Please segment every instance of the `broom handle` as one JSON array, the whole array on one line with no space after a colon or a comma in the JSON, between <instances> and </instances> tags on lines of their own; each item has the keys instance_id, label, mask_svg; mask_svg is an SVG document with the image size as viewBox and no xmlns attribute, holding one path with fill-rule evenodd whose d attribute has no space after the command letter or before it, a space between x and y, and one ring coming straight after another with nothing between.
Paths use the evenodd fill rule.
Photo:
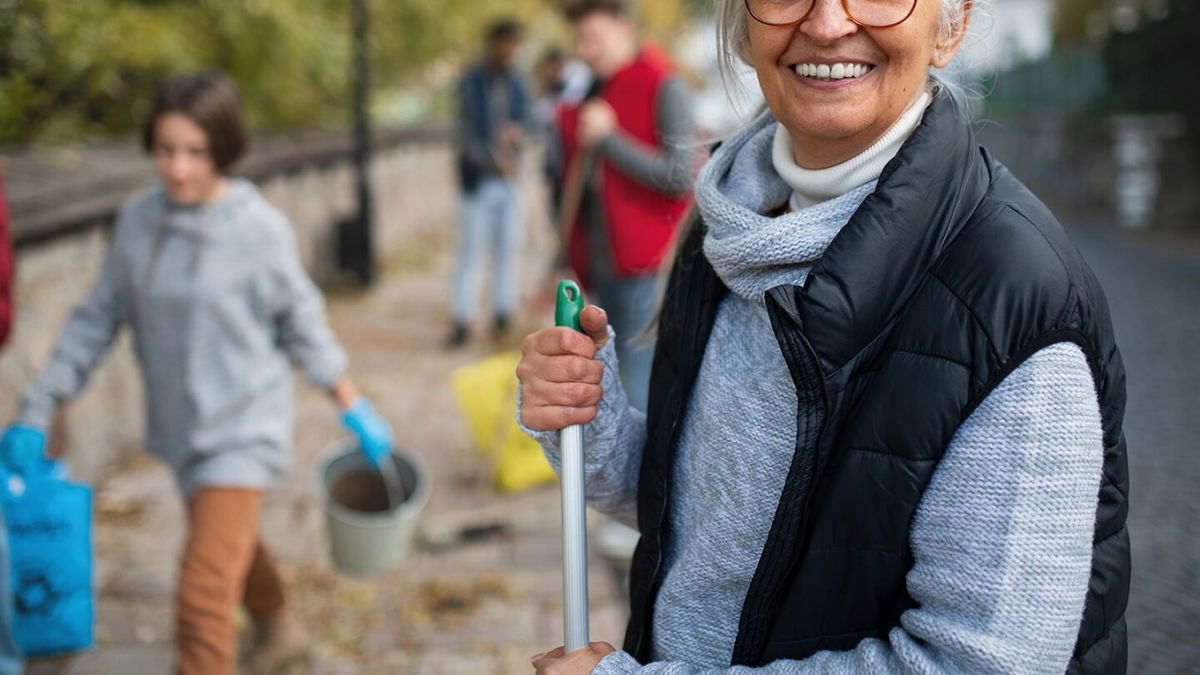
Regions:
<instances>
[{"instance_id":1,"label":"broom handle","mask_svg":"<svg viewBox=\"0 0 1200 675\"><path fill-rule=\"evenodd\" d=\"M564 645L568 653L589 645L586 515L583 462L583 438L581 425L573 425L561 430L561 449L562 453L561 482L563 545L564 613ZM579 315L584 306L581 291L576 283L562 280L558 287L556 301L556 325L581 330Z\"/></svg>"},{"instance_id":2,"label":"broom handle","mask_svg":"<svg viewBox=\"0 0 1200 675\"><path fill-rule=\"evenodd\" d=\"M590 156L591 152L587 150L581 150L572 159L565 174L563 184L563 192L559 211L557 215L557 229L559 236L562 255L562 260L569 263L569 256L570 246L576 223L580 215L586 183L588 176L587 167L591 160Z\"/></svg>"}]
</instances>

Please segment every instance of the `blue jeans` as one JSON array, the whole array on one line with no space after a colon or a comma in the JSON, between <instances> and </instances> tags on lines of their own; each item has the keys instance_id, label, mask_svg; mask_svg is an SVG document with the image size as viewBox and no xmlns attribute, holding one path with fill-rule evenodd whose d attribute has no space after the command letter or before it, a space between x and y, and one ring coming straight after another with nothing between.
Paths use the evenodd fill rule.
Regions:
<instances>
[{"instance_id":1,"label":"blue jeans","mask_svg":"<svg viewBox=\"0 0 1200 675\"><path fill-rule=\"evenodd\" d=\"M517 308L518 292L517 260L521 236L519 205L514 185L503 177L491 176L482 179L473 191L463 195L458 263L454 278L452 317L456 323L467 324L478 312L478 279L476 272L482 270L485 251L491 259L492 310L495 316L511 317Z\"/></svg>"},{"instance_id":2,"label":"blue jeans","mask_svg":"<svg viewBox=\"0 0 1200 675\"><path fill-rule=\"evenodd\" d=\"M616 334L615 350L618 358L621 380L631 406L644 412L647 406L649 381L654 351L653 338L642 340L638 339L654 317L658 301L655 293L656 277L651 275L631 278L611 278L600 281L595 285L596 303L607 311L609 323Z\"/></svg>"}]
</instances>

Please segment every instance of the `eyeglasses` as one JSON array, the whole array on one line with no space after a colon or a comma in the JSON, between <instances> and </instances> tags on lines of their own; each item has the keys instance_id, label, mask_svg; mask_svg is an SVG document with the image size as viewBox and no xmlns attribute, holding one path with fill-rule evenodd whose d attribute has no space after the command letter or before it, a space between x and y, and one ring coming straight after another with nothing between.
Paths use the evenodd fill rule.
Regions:
<instances>
[{"instance_id":1,"label":"eyeglasses","mask_svg":"<svg viewBox=\"0 0 1200 675\"><path fill-rule=\"evenodd\" d=\"M844 11L853 22L861 26L873 28L885 28L895 26L907 20L914 12L918 0L841 0ZM745 0L745 5L750 15L759 22L771 26L792 26L807 19L817 4L816 0Z\"/></svg>"}]
</instances>

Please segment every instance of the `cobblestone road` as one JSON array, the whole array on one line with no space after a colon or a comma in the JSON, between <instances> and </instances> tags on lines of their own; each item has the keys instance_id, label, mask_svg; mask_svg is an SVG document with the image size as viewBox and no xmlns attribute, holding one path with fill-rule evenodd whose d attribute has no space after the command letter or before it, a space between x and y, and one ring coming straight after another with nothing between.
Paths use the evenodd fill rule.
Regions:
<instances>
[{"instance_id":1,"label":"cobblestone road","mask_svg":"<svg viewBox=\"0 0 1200 675\"><path fill-rule=\"evenodd\" d=\"M1200 643L1193 632L1200 623L1200 490L1200 360L1195 352L1200 341L1200 259L1194 241L1182 246L1137 240L1110 230L1075 229L1071 232L1101 281L1109 298L1119 345L1127 366L1129 401L1126 420L1131 479L1129 525L1132 539L1133 581L1129 607L1130 673L1196 673L1200 667Z\"/></svg>"}]
</instances>

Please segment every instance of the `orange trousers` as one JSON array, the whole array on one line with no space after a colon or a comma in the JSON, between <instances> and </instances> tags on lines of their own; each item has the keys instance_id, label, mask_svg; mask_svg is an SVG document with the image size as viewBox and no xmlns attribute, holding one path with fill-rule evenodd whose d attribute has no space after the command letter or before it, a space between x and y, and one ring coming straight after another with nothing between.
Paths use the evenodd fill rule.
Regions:
<instances>
[{"instance_id":1,"label":"orange trousers","mask_svg":"<svg viewBox=\"0 0 1200 675\"><path fill-rule=\"evenodd\" d=\"M181 562L177 593L177 665L179 675L233 675L237 662L237 639L236 614L239 604L244 605L254 620L269 619L280 612L284 603L283 585L276 566L262 542L259 533L259 510L263 495L259 490L227 488L201 488L188 501L188 534Z\"/></svg>"}]
</instances>

